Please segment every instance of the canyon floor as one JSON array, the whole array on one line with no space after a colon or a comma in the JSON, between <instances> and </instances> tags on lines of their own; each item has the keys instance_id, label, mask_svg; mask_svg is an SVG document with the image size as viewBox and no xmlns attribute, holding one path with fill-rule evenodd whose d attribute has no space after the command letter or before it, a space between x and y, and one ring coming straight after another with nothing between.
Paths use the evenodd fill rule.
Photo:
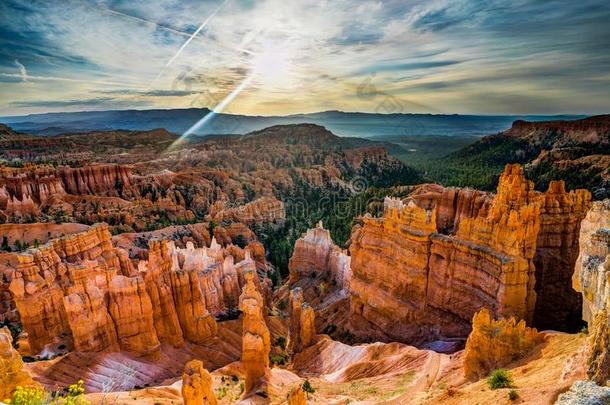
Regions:
<instances>
[{"instance_id":1,"label":"canyon floor","mask_svg":"<svg viewBox=\"0 0 610 405\"><path fill-rule=\"evenodd\" d=\"M285 404L288 392L307 378L316 391L308 396L308 404L481 404L512 403L535 404L553 404L561 393L566 392L574 382L585 378L584 355L585 335L550 332L545 335L545 341L527 356L505 366L514 376L514 388L520 397L514 401L508 401L509 388L490 390L485 379L470 381L463 376L463 351L447 355L399 344L373 344L349 346L322 336L316 344L300 354L288 368L271 368L270 391L269 399L271 404ZM156 387L103 394L90 394L86 397L93 403L121 403L174 404L182 402L181 378ZM232 379L237 366L233 363L213 372L213 388L220 404L249 403L240 400L242 379Z\"/></svg>"}]
</instances>

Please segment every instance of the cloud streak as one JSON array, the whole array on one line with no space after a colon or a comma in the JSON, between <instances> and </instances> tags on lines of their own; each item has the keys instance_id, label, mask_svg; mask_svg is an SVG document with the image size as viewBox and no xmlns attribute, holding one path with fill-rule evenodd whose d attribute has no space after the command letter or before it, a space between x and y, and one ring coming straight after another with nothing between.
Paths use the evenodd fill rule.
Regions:
<instances>
[{"instance_id":1,"label":"cloud streak","mask_svg":"<svg viewBox=\"0 0 610 405\"><path fill-rule=\"evenodd\" d=\"M610 91L610 3L600 0L542 2L533 0L518 0L510 5L500 0L384 0L350 0L285 2L281 0L205 0L176 2L170 0L91 2L70 1L61 5L44 1L6 0L0 4L0 109L12 115L49 111L74 111L92 106L128 106L132 103L154 107L213 107L229 96L252 71L256 73L226 108L235 113L273 115L337 109L349 111L378 111L380 97L367 97L357 91L366 81L380 93L393 98L401 112L431 112L500 114L573 113L600 113L607 112L607 95Z\"/></svg>"}]
</instances>

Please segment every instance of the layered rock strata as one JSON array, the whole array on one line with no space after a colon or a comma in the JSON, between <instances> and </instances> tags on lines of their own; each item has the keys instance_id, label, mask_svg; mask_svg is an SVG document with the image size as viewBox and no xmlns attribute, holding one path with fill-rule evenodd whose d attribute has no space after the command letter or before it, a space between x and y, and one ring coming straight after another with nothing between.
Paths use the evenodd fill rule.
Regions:
<instances>
[{"instance_id":1,"label":"layered rock strata","mask_svg":"<svg viewBox=\"0 0 610 405\"><path fill-rule=\"evenodd\" d=\"M83 232L55 239L40 247L26 252L10 254L15 264L6 281L33 354L39 353L46 345L63 340L78 351L106 351L125 350L145 355L156 355L161 342L180 348L186 340L200 344L217 334L215 316L237 308L241 290L246 282L244 272L257 273L257 265L248 252L237 247L223 248L213 238L209 247L197 248L189 241L183 249L175 247L174 242L150 240L147 260L140 260L136 269L124 250L112 246L111 235L106 225L95 225ZM262 282L256 277L253 281L255 288L267 296L269 292L269 282ZM244 258L236 263L233 254Z\"/></svg>"},{"instance_id":2,"label":"layered rock strata","mask_svg":"<svg viewBox=\"0 0 610 405\"><path fill-rule=\"evenodd\" d=\"M584 320L591 323L596 313L607 307L610 300L610 282L608 276L610 269L610 198L602 201L593 202L591 207L581 224L579 240L580 252L576 262L572 281L575 290L582 293L583 297L582 315Z\"/></svg>"},{"instance_id":3,"label":"layered rock strata","mask_svg":"<svg viewBox=\"0 0 610 405\"><path fill-rule=\"evenodd\" d=\"M579 241L580 225L590 206L591 194L585 190L577 190L566 193L564 181L552 181L541 199L540 230L538 234L536 245L536 254L534 258L536 283L535 288L537 296L533 325L540 329L559 329L573 333L579 331L581 327L581 318L582 296L571 288L575 264L579 253Z\"/></svg>"},{"instance_id":4,"label":"layered rock strata","mask_svg":"<svg viewBox=\"0 0 610 405\"><path fill-rule=\"evenodd\" d=\"M210 210L210 218L216 222L227 221L233 221L248 224L253 224L259 222L273 223L285 220L285 210L283 202L273 197L262 197L251 202L235 207L228 207L221 201L214 204Z\"/></svg>"},{"instance_id":5,"label":"layered rock strata","mask_svg":"<svg viewBox=\"0 0 610 405\"><path fill-rule=\"evenodd\" d=\"M588 348L587 371L587 377L604 386L610 378L610 318L608 314L610 310L610 282L609 278L610 270L610 200L594 202L581 225L580 240L580 253L577 260L573 280L574 289L581 292L583 297L583 319L588 322L590 335Z\"/></svg>"},{"instance_id":6,"label":"layered rock strata","mask_svg":"<svg viewBox=\"0 0 610 405\"><path fill-rule=\"evenodd\" d=\"M357 336L368 339L395 340L417 344L432 340L468 336L473 315L482 308L489 308L493 316L515 317L530 322L534 319L537 288L548 298L559 299L570 289L565 279L567 264L576 247L570 236L577 229L582 211L589 205L590 195L585 191L566 193L562 183L553 183L548 193L535 193L532 183L525 179L519 165L508 165L500 178L497 193L493 198L482 192L439 189L430 185L419 189L406 201L386 198L383 218L363 217L363 226L354 228L350 249L352 277L351 281L350 326ZM557 270L557 286L547 291L542 283L536 288L535 257L550 254L560 255L564 267ZM542 260L540 272L548 278L553 276L553 261ZM543 239L543 245L537 250L537 239Z\"/></svg>"},{"instance_id":7,"label":"layered rock strata","mask_svg":"<svg viewBox=\"0 0 610 405\"><path fill-rule=\"evenodd\" d=\"M185 366L182 378L182 396L185 405L217 405L217 401L212 388L212 379L210 373L203 367L203 363L199 360L190 360Z\"/></svg>"},{"instance_id":8,"label":"layered rock strata","mask_svg":"<svg viewBox=\"0 0 610 405\"><path fill-rule=\"evenodd\" d=\"M341 249L333 243L330 232L324 228L320 221L315 228L309 230L300 238L296 241L292 257L289 262L289 281L291 285L295 283L300 279L314 275L326 275L328 279L333 281L339 288L348 291L351 278L350 257L345 250Z\"/></svg>"},{"instance_id":9,"label":"layered rock strata","mask_svg":"<svg viewBox=\"0 0 610 405\"><path fill-rule=\"evenodd\" d=\"M271 347L269 330L266 325L263 315L264 303L263 297L258 290L254 279L256 274L252 271L246 271L244 275L246 283L240 296L239 307L243 315L242 342L242 353L241 364L242 370L245 376L245 383L244 398L259 393L266 395L268 375L269 371L269 355Z\"/></svg>"},{"instance_id":10,"label":"layered rock strata","mask_svg":"<svg viewBox=\"0 0 610 405\"><path fill-rule=\"evenodd\" d=\"M7 169L0 172L0 210L5 216L14 218L35 217L41 213L41 206L55 198L62 197L68 194L79 195L96 195L113 197L126 196L133 196L136 192L133 186L131 169L125 166L110 164L102 164L82 167L78 168L64 167L55 168L42 166L38 167L28 167L24 170L16 169Z\"/></svg>"},{"instance_id":11,"label":"layered rock strata","mask_svg":"<svg viewBox=\"0 0 610 405\"><path fill-rule=\"evenodd\" d=\"M604 308L597 313L590 324L590 336L588 344L587 357L587 374L588 378L603 386L607 385L610 379L610 318L608 315L608 309Z\"/></svg>"},{"instance_id":12,"label":"layered rock strata","mask_svg":"<svg viewBox=\"0 0 610 405\"><path fill-rule=\"evenodd\" d=\"M124 350L147 355L158 355L160 344L154 325L152 305L142 277L127 277L118 275L114 277L110 282L108 298L108 311L116 326L117 335L120 347Z\"/></svg>"},{"instance_id":13,"label":"layered rock strata","mask_svg":"<svg viewBox=\"0 0 610 405\"><path fill-rule=\"evenodd\" d=\"M464 357L464 371L467 378L479 378L488 375L490 371L500 368L525 355L545 339L534 329L527 327L523 320L517 322L515 318L494 320L486 308L474 315L472 322L472 331L467 340Z\"/></svg>"}]
</instances>

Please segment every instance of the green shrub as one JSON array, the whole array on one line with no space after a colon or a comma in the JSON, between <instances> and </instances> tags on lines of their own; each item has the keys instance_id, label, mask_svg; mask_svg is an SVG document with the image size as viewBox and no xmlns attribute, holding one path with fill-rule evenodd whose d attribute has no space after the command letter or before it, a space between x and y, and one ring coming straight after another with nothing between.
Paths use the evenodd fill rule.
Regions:
<instances>
[{"instance_id":1,"label":"green shrub","mask_svg":"<svg viewBox=\"0 0 610 405\"><path fill-rule=\"evenodd\" d=\"M511 389L508 394L509 400L514 401L518 398L519 395L518 394L516 390L512 389Z\"/></svg>"},{"instance_id":2,"label":"green shrub","mask_svg":"<svg viewBox=\"0 0 610 405\"><path fill-rule=\"evenodd\" d=\"M276 341L276 345L280 347L280 348L284 350L286 347L286 338L283 336L279 336Z\"/></svg>"},{"instance_id":3,"label":"green shrub","mask_svg":"<svg viewBox=\"0 0 610 405\"><path fill-rule=\"evenodd\" d=\"M313 394L315 391L315 390L312 386L308 380L305 380L303 384L302 383L302 388L305 392L309 394L309 393Z\"/></svg>"},{"instance_id":4,"label":"green shrub","mask_svg":"<svg viewBox=\"0 0 610 405\"><path fill-rule=\"evenodd\" d=\"M281 365L279 366L286 365L288 362L288 357L286 353L282 353L280 354L276 354L270 355L270 361L272 365Z\"/></svg>"},{"instance_id":5,"label":"green shrub","mask_svg":"<svg viewBox=\"0 0 610 405\"><path fill-rule=\"evenodd\" d=\"M488 385L492 390L500 388L512 388L512 378L510 374L507 370L503 369L497 369L492 372L489 376L487 380Z\"/></svg>"}]
</instances>

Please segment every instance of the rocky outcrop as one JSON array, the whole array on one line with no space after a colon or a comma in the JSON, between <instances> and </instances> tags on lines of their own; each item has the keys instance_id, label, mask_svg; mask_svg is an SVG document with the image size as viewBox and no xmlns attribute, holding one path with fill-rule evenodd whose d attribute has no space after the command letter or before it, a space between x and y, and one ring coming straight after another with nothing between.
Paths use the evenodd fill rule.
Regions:
<instances>
[{"instance_id":1,"label":"rocky outcrop","mask_svg":"<svg viewBox=\"0 0 610 405\"><path fill-rule=\"evenodd\" d=\"M486 308L474 315L472 322L472 331L467 340L464 357L464 371L467 378L478 378L488 375L490 371L500 368L525 355L544 340L543 335L539 334L536 329L526 327L525 322L515 320L515 318L494 320Z\"/></svg>"},{"instance_id":2,"label":"rocky outcrop","mask_svg":"<svg viewBox=\"0 0 610 405\"><path fill-rule=\"evenodd\" d=\"M583 296L583 319L588 322L592 322L596 313L607 307L610 300L610 282L607 275L610 270L610 200L593 202L591 207L581 225L579 241L580 253L576 261L573 279L574 290L581 292Z\"/></svg>"},{"instance_id":3,"label":"rocky outcrop","mask_svg":"<svg viewBox=\"0 0 610 405\"><path fill-rule=\"evenodd\" d=\"M537 296L535 312L533 323L538 329L558 329L574 333L581 329L581 316L582 296L571 288L574 268L579 252L579 241L580 225L590 206L591 194L585 190L577 190L566 193L564 181L552 181L541 199L540 228L536 244L536 254L534 258L536 283L535 288Z\"/></svg>"},{"instance_id":4,"label":"rocky outcrop","mask_svg":"<svg viewBox=\"0 0 610 405\"><path fill-rule=\"evenodd\" d=\"M213 237L209 247L195 248L192 242L188 241L185 248L177 248L173 241L150 240L146 259L140 259L135 268L125 250L113 247L110 233L106 225L95 225L82 232L54 239L39 247L22 253L10 253L3 283L9 291L24 330L27 334L32 354L38 354L50 343L64 344L78 351L88 352L124 350L144 355L156 355L160 344L165 343L177 347L183 346L185 340L201 345L218 332L215 317L237 309L242 288L246 283L245 272L257 274L258 268L265 269L265 262L256 263L248 251L235 246L221 247ZM257 277L252 281L262 297L268 297L271 288L266 278L263 282ZM237 263L234 257L242 257Z\"/></svg>"},{"instance_id":5,"label":"rocky outcrop","mask_svg":"<svg viewBox=\"0 0 610 405\"><path fill-rule=\"evenodd\" d=\"M310 346L313 342L316 334L315 327L315 313L312 307L303 301L303 291L298 287L290 291L289 300L289 332L286 350L290 355L295 354Z\"/></svg>"},{"instance_id":6,"label":"rocky outcrop","mask_svg":"<svg viewBox=\"0 0 610 405\"><path fill-rule=\"evenodd\" d=\"M296 288L290 291L289 296L288 310L289 312L289 333L287 341L286 349L289 354L292 354L300 352L302 348L301 343L301 317L303 301L303 293L301 288Z\"/></svg>"},{"instance_id":7,"label":"rocky outcrop","mask_svg":"<svg viewBox=\"0 0 610 405\"><path fill-rule=\"evenodd\" d=\"M610 387L601 387L590 381L576 381L568 391L560 395L554 405L601 405L610 403Z\"/></svg>"},{"instance_id":8,"label":"rocky outcrop","mask_svg":"<svg viewBox=\"0 0 610 405\"><path fill-rule=\"evenodd\" d=\"M588 378L601 385L606 385L610 379L610 318L608 315L608 309L605 308L597 312L590 325L590 333L589 344L587 352L587 374Z\"/></svg>"},{"instance_id":9,"label":"rocky outcrop","mask_svg":"<svg viewBox=\"0 0 610 405\"><path fill-rule=\"evenodd\" d=\"M358 337L385 340L397 340L414 344L441 339L467 336L471 328L471 318L482 308L489 308L493 316L515 317L530 322L534 319L537 289L552 302L570 294L566 280L569 264L577 247L572 237L591 198L586 191L566 193L562 183L554 183L547 193L537 193L524 177L520 165L508 165L500 178L497 193L492 199L485 193L442 189L429 185L418 188L406 201L387 198L384 203L384 214L382 218L363 217L363 226L354 229L350 251L353 276L351 280L350 327ZM556 281L548 288L541 282L536 289L535 264L537 256L542 264L539 270L544 280L555 277ZM558 260L563 267L555 269ZM557 320L566 318L558 313ZM552 305L544 302L540 308ZM536 242L543 241L538 250Z\"/></svg>"},{"instance_id":10,"label":"rocky outcrop","mask_svg":"<svg viewBox=\"0 0 610 405\"><path fill-rule=\"evenodd\" d=\"M610 319L608 315L610 311L610 284L608 276L610 272L610 199L593 203L591 208L582 222L580 236L580 254L577 259L573 279L574 289L581 292L583 297L583 319L588 322L590 334L587 356L587 377L604 386L610 378Z\"/></svg>"},{"instance_id":11,"label":"rocky outcrop","mask_svg":"<svg viewBox=\"0 0 610 405\"><path fill-rule=\"evenodd\" d=\"M24 329L28 334L30 346L34 352L38 352L47 344L54 341L58 336L70 334L70 326L64 305L64 295L70 295L73 291L68 292L69 286L85 288L90 283L104 293L108 290L109 281L116 275L131 275L134 269L122 250L113 248L110 239L110 234L106 225L96 225L83 232L54 239L44 245L26 252L16 254L16 262L13 278L10 282L10 289ZM97 303L91 302L87 305L91 310ZM75 302L67 300L69 306Z\"/></svg>"},{"instance_id":12,"label":"rocky outcrop","mask_svg":"<svg viewBox=\"0 0 610 405\"><path fill-rule=\"evenodd\" d=\"M149 244L148 261L140 261L138 267L139 273L143 276L147 292L151 300L154 324L157 335L160 342L170 344L176 347L182 346L184 342L183 331L178 317L177 308L174 298L172 287L172 279L171 270L172 258L170 254L167 242L155 240L151 240Z\"/></svg>"},{"instance_id":13,"label":"rocky outcrop","mask_svg":"<svg viewBox=\"0 0 610 405\"><path fill-rule=\"evenodd\" d=\"M315 312L313 308L306 303L302 304L302 309L300 317L300 336L301 346L303 349L311 346L314 342L316 334L315 319Z\"/></svg>"},{"instance_id":14,"label":"rocky outcrop","mask_svg":"<svg viewBox=\"0 0 610 405\"><path fill-rule=\"evenodd\" d=\"M118 275L114 277L110 283L108 298L108 310L116 326L117 335L120 347L124 350L131 351L136 353L154 356L158 355L160 345L154 325L152 305L144 284L144 280L140 277L127 277Z\"/></svg>"},{"instance_id":15,"label":"rocky outcrop","mask_svg":"<svg viewBox=\"0 0 610 405\"><path fill-rule=\"evenodd\" d=\"M217 326L215 320L208 311L205 305L204 297L202 293L196 271L177 270L170 273L171 277L171 283L178 319L182 328L185 338L196 343L201 343L210 337L215 335Z\"/></svg>"},{"instance_id":16,"label":"rocky outcrop","mask_svg":"<svg viewBox=\"0 0 610 405\"><path fill-rule=\"evenodd\" d=\"M217 405L217 401L212 388L212 379L208 371L203 367L203 363L199 360L190 360L185 366L182 378L182 396L185 405Z\"/></svg>"},{"instance_id":17,"label":"rocky outcrop","mask_svg":"<svg viewBox=\"0 0 610 405\"><path fill-rule=\"evenodd\" d=\"M84 352L93 351L102 351L104 350L115 351L119 350L119 344L115 324L106 306L103 295L99 288L89 283L83 287L77 288L76 291L68 295L64 296L64 306L66 313L68 324L72 334L75 350Z\"/></svg>"},{"instance_id":18,"label":"rocky outcrop","mask_svg":"<svg viewBox=\"0 0 610 405\"><path fill-rule=\"evenodd\" d=\"M292 257L289 262L290 285L294 284L300 279L317 275L325 275L327 279L332 280L340 289L349 290L349 283L351 279L350 257L345 250L341 249L333 243L329 230L324 229L320 221L315 228L309 230L300 238L296 241Z\"/></svg>"},{"instance_id":19,"label":"rocky outcrop","mask_svg":"<svg viewBox=\"0 0 610 405\"><path fill-rule=\"evenodd\" d=\"M210 218L216 222L227 221L231 221L240 222L245 224L264 223L271 223L280 222L285 219L285 211L283 202L271 197L262 197L251 202L235 207L227 207L224 202L219 201L212 206L210 210Z\"/></svg>"},{"instance_id":20,"label":"rocky outcrop","mask_svg":"<svg viewBox=\"0 0 610 405\"><path fill-rule=\"evenodd\" d=\"M416 188L409 196L411 199L415 200L418 206L430 210L434 209L436 212L436 223L437 231L444 234L453 233L459 228L460 223L463 218L471 218L479 215L485 215L492 201L492 195L487 192L466 188L448 187L446 188L436 184L426 184Z\"/></svg>"},{"instance_id":21,"label":"rocky outcrop","mask_svg":"<svg viewBox=\"0 0 610 405\"><path fill-rule=\"evenodd\" d=\"M5 326L0 331L0 399L10 398L17 386L27 386L36 385L28 373L23 368L23 362L21 356L12 346L13 339L11 333Z\"/></svg>"},{"instance_id":22,"label":"rocky outcrop","mask_svg":"<svg viewBox=\"0 0 610 405\"><path fill-rule=\"evenodd\" d=\"M263 315L264 303L263 297L258 290L254 280L256 274L252 271L248 271L243 274L246 282L240 297L239 307L242 312L243 316L242 354L241 363L242 370L245 376L245 383L244 398L248 397L254 394L259 393L266 395L269 366L269 355L271 347L269 330L266 325Z\"/></svg>"},{"instance_id":23,"label":"rocky outcrop","mask_svg":"<svg viewBox=\"0 0 610 405\"><path fill-rule=\"evenodd\" d=\"M0 172L0 210L9 218L18 218L37 217L41 212L41 208L53 198L63 197L67 194L82 195L94 195L118 197L123 196L130 196L135 194L132 184L131 168L124 166L110 164L86 166L77 168L65 167L56 168L43 166L34 166L23 169L6 169Z\"/></svg>"},{"instance_id":24,"label":"rocky outcrop","mask_svg":"<svg viewBox=\"0 0 610 405\"><path fill-rule=\"evenodd\" d=\"M306 394L303 389L301 385L300 385L296 387L295 387L290 390L288 394L287 401L288 405L306 405L307 403L307 399Z\"/></svg>"}]
</instances>

